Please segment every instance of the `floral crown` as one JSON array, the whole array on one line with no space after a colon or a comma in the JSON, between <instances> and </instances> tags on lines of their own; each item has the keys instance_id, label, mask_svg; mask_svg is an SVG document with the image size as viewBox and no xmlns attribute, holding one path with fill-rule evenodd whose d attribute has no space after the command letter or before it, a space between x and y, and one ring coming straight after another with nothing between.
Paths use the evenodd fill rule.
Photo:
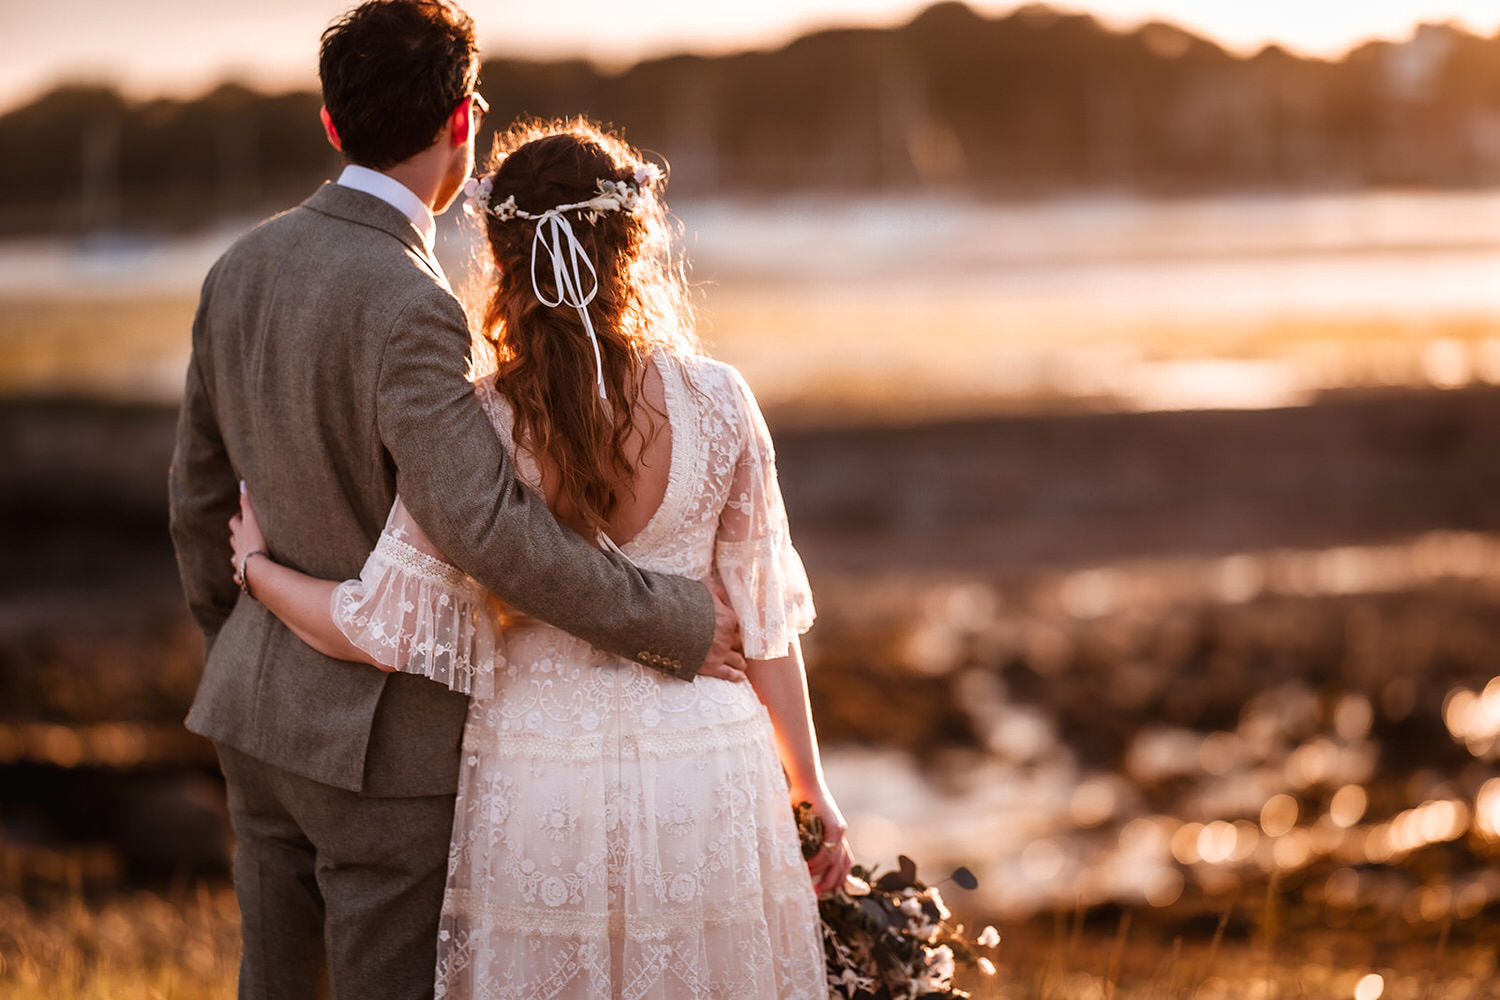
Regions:
<instances>
[{"instance_id":1,"label":"floral crown","mask_svg":"<svg viewBox=\"0 0 1500 1000\"><path fill-rule=\"evenodd\" d=\"M571 211L581 211L591 224L603 213L619 211L634 215L641 203L643 189L660 177L660 171L654 163L643 163L635 169L632 180L626 181L599 179L596 183L596 193L592 198L579 202L559 205L535 214L519 209L513 193L497 204L492 204L493 180L489 175L469 179L464 186L465 196L464 211L471 215L487 213L503 221L519 218L534 221L539 221L554 213L559 214Z\"/></svg>"},{"instance_id":2,"label":"floral crown","mask_svg":"<svg viewBox=\"0 0 1500 1000\"><path fill-rule=\"evenodd\" d=\"M467 196L463 210L470 215L485 213L504 221L520 218L537 222L531 249L531 274L533 291L539 302L549 307L572 307L579 313L596 362L596 383L599 399L607 401L601 352L588 307L597 294L599 285L596 269L565 216L567 212L580 211L592 225L603 213L617 211L634 214L642 204L642 188L659 177L660 172L654 164L644 163L635 168L632 181L597 180L596 195L584 201L558 205L536 214L519 209L514 194L492 206L493 184L491 176L468 179L464 189ZM538 271L544 257L551 271L553 294L545 293Z\"/></svg>"}]
</instances>

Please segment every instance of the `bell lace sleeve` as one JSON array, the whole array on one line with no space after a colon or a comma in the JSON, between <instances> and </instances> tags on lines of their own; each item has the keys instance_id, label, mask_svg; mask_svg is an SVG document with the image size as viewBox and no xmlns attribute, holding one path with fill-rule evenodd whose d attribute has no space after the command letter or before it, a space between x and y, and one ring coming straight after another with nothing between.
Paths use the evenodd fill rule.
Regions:
<instances>
[{"instance_id":1,"label":"bell lace sleeve","mask_svg":"<svg viewBox=\"0 0 1500 1000\"><path fill-rule=\"evenodd\" d=\"M476 580L446 560L429 541L398 496L383 531L357 579L345 581L333 590L330 605L333 621L350 642L371 655L380 665L423 676L470 696L486 698L493 694L493 675L503 651L499 621L501 604Z\"/></svg>"},{"instance_id":2,"label":"bell lace sleeve","mask_svg":"<svg viewBox=\"0 0 1500 1000\"><path fill-rule=\"evenodd\" d=\"M715 567L741 623L745 657L755 659L773 659L788 654L795 637L811 628L815 615L811 591L801 558L793 547L776 471L774 449L763 416L747 384L735 373L739 422L744 431L725 507L721 515L715 546Z\"/></svg>"}]
</instances>

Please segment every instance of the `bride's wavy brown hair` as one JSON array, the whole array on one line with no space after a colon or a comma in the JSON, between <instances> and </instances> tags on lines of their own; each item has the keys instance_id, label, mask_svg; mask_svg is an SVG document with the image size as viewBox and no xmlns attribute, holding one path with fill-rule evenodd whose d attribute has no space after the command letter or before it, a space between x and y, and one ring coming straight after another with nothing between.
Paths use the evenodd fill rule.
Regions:
<instances>
[{"instance_id":1,"label":"bride's wavy brown hair","mask_svg":"<svg viewBox=\"0 0 1500 1000\"><path fill-rule=\"evenodd\" d=\"M644 362L656 348L684 352L697 350L683 259L674 245L675 230L660 196L666 175L643 185L637 211L600 213L592 223L577 210L566 216L597 272L598 293L588 307L600 349L608 403L598 397L594 354L578 311L570 306L548 307L540 302L532 286L532 245L537 222L517 217L505 221L488 212L481 215L487 237L489 290L481 312L476 364L483 371L486 353L492 354L497 387L511 401L516 417L514 443L548 459L557 470L566 507L592 530L603 530L621 500L617 483L630 484L635 472L624 447L638 423L646 439L662 426L641 411ZM519 122L497 136L485 174L492 181L491 206L513 195L519 208L533 214L594 197L599 180L635 182L636 171L646 163L640 152L592 121L576 119ZM538 287L550 298L558 296L550 264L544 256L537 268Z\"/></svg>"}]
</instances>

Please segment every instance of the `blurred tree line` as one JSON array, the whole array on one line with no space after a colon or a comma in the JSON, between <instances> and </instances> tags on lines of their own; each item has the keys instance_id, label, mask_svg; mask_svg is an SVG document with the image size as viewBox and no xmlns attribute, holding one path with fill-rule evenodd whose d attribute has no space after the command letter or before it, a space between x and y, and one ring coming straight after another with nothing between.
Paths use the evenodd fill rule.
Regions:
<instances>
[{"instance_id":1,"label":"blurred tree line","mask_svg":"<svg viewBox=\"0 0 1500 1000\"><path fill-rule=\"evenodd\" d=\"M779 50L717 57L675 56L610 74L583 62L489 61L483 68L482 87L493 108L489 128L518 116L584 113L625 126L630 140L671 159L677 192L957 190L1004 197L1072 190L1172 192L1254 188L1488 184L1500 181L1500 38L1478 38L1452 26L1423 26L1405 43L1366 43L1337 62L1295 57L1274 46L1243 59L1174 26L1154 22L1130 33L1108 31L1091 18L1033 6L993 19L952 2L935 5L901 28L829 30L804 37ZM114 227L198 225L224 216L257 214L297 201L338 167L317 123L318 96L309 92L270 96L227 84L201 98L131 104L107 88L63 87L0 119L0 233L71 232Z\"/></svg>"}]
</instances>

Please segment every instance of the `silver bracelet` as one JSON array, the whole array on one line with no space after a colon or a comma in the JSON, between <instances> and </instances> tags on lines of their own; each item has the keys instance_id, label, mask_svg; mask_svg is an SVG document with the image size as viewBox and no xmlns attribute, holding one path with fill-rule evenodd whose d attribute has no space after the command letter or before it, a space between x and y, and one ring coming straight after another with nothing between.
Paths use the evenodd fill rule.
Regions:
<instances>
[{"instance_id":1,"label":"silver bracelet","mask_svg":"<svg viewBox=\"0 0 1500 1000\"><path fill-rule=\"evenodd\" d=\"M269 557L264 550L254 550L243 557L239 562L238 583L242 592L253 599L255 598L250 589L247 572L247 567L250 560L256 555Z\"/></svg>"}]
</instances>

